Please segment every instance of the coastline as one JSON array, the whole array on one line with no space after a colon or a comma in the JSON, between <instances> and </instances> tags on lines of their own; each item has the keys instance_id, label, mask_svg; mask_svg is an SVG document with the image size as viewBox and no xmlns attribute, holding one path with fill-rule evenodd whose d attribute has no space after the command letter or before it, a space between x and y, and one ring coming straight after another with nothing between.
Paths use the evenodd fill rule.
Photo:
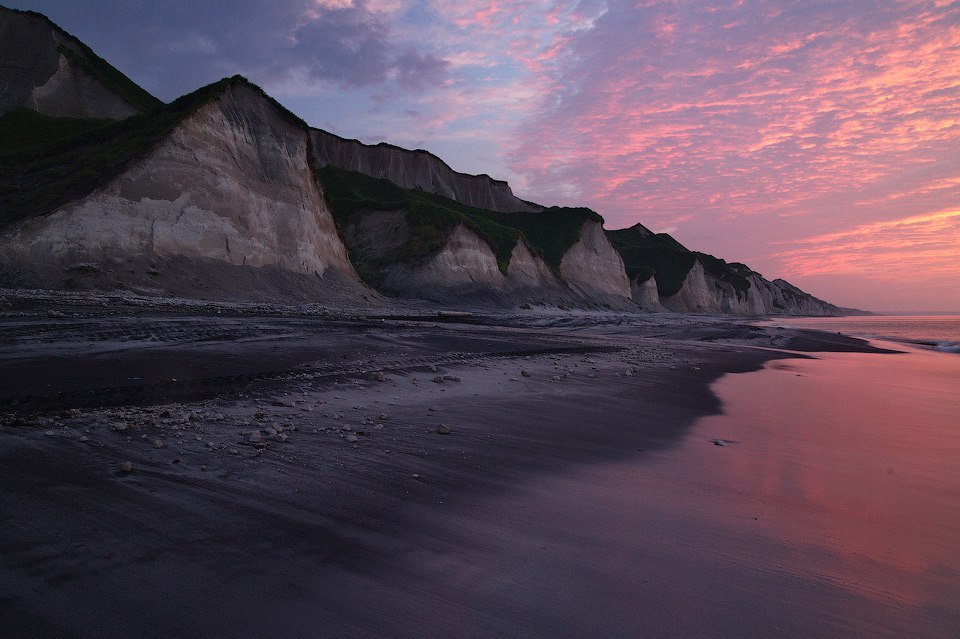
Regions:
<instances>
[{"instance_id":1,"label":"coastline","mask_svg":"<svg viewBox=\"0 0 960 639\"><path fill-rule=\"evenodd\" d=\"M29 384L40 369L57 391L28 398L11 390L0 398L6 412L0 420L4 523L1 528L0 620L11 636L229 635L264 632L311 637L318 627L343 636L422 636L426 634L573 635L576 628L628 632L624 610L645 611L644 601L601 600L579 589L549 606L535 585L555 572L559 590L589 566L568 558L609 550L589 520L538 548L518 514L536 512L524 493L620 463L643 469L683 450L702 421L722 411L711 385L736 373L760 370L765 362L805 356L781 349L872 350L862 341L801 331L775 331L701 317L666 317L538 318L532 328L511 317L470 324L413 319L287 318L264 313L174 314L147 309L115 317L9 318L1 353L8 388ZM175 370L177 383L128 379L132 370ZM57 404L36 420L28 413L44 402ZM517 551L515 577L499 562ZM711 453L736 451L739 443L720 448L707 441ZM669 521L654 522L662 537L670 531ZM119 339L133 325L148 332ZM618 613L624 626L601 625ZM578 502L586 516L598 501ZM582 611L575 627L567 617L572 610ZM157 402L159 392L178 400Z\"/></svg>"}]
</instances>

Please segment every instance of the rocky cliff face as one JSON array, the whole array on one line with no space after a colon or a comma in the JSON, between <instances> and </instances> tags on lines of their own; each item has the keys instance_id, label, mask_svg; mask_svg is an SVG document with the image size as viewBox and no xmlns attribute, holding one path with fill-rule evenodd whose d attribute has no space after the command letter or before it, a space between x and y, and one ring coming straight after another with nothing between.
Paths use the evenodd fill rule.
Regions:
<instances>
[{"instance_id":1,"label":"rocky cliff face","mask_svg":"<svg viewBox=\"0 0 960 639\"><path fill-rule=\"evenodd\" d=\"M253 87L235 84L185 118L147 157L92 193L45 216L22 222L0 234L0 264L19 272L56 265L70 273L79 263L99 270L132 258L184 258L214 261L240 267L273 267L285 272L316 277L334 271L348 280L356 278L330 213L313 175L307 152L307 128L283 115Z\"/></svg>"},{"instance_id":2,"label":"rocky cliff face","mask_svg":"<svg viewBox=\"0 0 960 639\"><path fill-rule=\"evenodd\" d=\"M495 255L489 244L474 231L462 224L452 230L441 249L425 258L409 261L399 257L409 234L404 211L370 213L343 231L345 239L355 255L363 255L360 267L363 271L375 263L373 277L379 281L379 287L388 294L444 302L483 302L510 305L534 302L573 303L576 297L555 278L546 264L521 240L513 249L506 271L500 269Z\"/></svg>"},{"instance_id":3,"label":"rocky cliff face","mask_svg":"<svg viewBox=\"0 0 960 639\"><path fill-rule=\"evenodd\" d=\"M27 108L50 116L85 118L124 118L160 103L94 54L84 45L39 14L0 8L0 115L21 108Z\"/></svg>"},{"instance_id":4,"label":"rocky cliff face","mask_svg":"<svg viewBox=\"0 0 960 639\"><path fill-rule=\"evenodd\" d=\"M566 252L560 264L560 272L563 279L573 290L585 298L609 297L631 299L631 289L620 254L613 248L603 230L601 223L587 220L582 227L579 241Z\"/></svg>"},{"instance_id":5,"label":"rocky cliff face","mask_svg":"<svg viewBox=\"0 0 960 639\"><path fill-rule=\"evenodd\" d=\"M769 281L754 273L747 278L750 285L746 291L738 290L731 284L720 280L706 272L699 259L688 273L679 292L661 300L662 305L673 312L718 313L752 316L775 314L840 316L844 312L837 307L816 298L782 280Z\"/></svg>"},{"instance_id":6,"label":"rocky cliff face","mask_svg":"<svg viewBox=\"0 0 960 639\"><path fill-rule=\"evenodd\" d=\"M311 133L315 160L318 166L332 165L380 179L386 179L404 188L417 188L449 198L470 206L496 211L535 211L541 208L515 197L506 182L493 179L486 175L470 175L456 172L439 158L425 151L419 150L412 151L386 144L367 145L355 140L345 139L325 131L313 129Z\"/></svg>"},{"instance_id":7,"label":"rocky cliff face","mask_svg":"<svg viewBox=\"0 0 960 639\"><path fill-rule=\"evenodd\" d=\"M632 309L631 290L618 255L607 242L599 223L591 221L584 224L580 240L568 250L561 265L562 280L557 278L546 263L521 239L513 247L506 270L500 268L495 254L489 243L465 224L458 225L451 231L441 249L421 259L403 259L403 247L410 233L404 211L379 211L360 216L343 230L345 239L361 271L369 274L386 294L445 302L456 301L490 302L509 305L540 303L586 306L603 305ZM658 303L650 302L644 308L660 309ZM649 287L643 287L645 297L650 291Z\"/></svg>"},{"instance_id":8,"label":"rocky cliff face","mask_svg":"<svg viewBox=\"0 0 960 639\"><path fill-rule=\"evenodd\" d=\"M661 312L667 310L660 302L656 281L653 276L642 282L638 282L635 278L631 283L631 297L633 302L641 309L645 311L656 312Z\"/></svg>"}]
</instances>

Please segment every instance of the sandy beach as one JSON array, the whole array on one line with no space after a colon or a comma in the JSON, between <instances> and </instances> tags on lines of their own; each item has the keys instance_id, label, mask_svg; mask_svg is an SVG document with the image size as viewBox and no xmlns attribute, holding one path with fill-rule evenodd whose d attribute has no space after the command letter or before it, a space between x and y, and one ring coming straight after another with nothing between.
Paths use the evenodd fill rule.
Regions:
<instances>
[{"instance_id":1,"label":"sandy beach","mask_svg":"<svg viewBox=\"0 0 960 639\"><path fill-rule=\"evenodd\" d=\"M336 314L318 307L289 308L5 294L0 321L0 513L0 623L5 637L236 636L340 637L539 636L955 636L960 629L958 441L955 431L960 365L948 356L797 329L760 328L732 318L573 312L485 313L445 317L413 307Z\"/></svg>"}]
</instances>

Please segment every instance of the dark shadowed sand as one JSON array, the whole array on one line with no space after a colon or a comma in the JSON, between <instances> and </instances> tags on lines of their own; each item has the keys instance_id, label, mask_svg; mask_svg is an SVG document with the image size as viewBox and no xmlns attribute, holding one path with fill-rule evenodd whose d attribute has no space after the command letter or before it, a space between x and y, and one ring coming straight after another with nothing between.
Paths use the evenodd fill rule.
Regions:
<instances>
[{"instance_id":1,"label":"dark shadowed sand","mask_svg":"<svg viewBox=\"0 0 960 639\"><path fill-rule=\"evenodd\" d=\"M0 626L3 637L156 637L727 636L956 636L960 627L960 476L957 416L960 358L928 353L880 354L858 341L833 335L755 327L711 318L568 313L438 318L405 310L361 317L303 308L247 307L8 296L0 325ZM782 349L861 352L794 353Z\"/></svg>"}]
</instances>

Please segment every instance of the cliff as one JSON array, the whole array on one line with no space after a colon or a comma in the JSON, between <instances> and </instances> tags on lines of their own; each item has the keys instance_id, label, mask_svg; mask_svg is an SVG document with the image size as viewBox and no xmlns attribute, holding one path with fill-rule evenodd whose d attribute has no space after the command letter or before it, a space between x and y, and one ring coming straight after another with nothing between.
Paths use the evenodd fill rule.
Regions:
<instances>
[{"instance_id":1,"label":"cliff","mask_svg":"<svg viewBox=\"0 0 960 639\"><path fill-rule=\"evenodd\" d=\"M155 293L241 299L369 299L375 294L360 279L388 294L457 303L534 304L741 314L840 314L848 312L813 297L781 280L769 281L745 266L689 250L670 236L640 226L604 232L602 217L587 208L544 207L516 198L505 181L459 173L431 153L384 144L368 145L309 127L258 88L239 77L226 79L163 105L42 15L0 8L0 286L91 288L127 287Z\"/></svg>"},{"instance_id":2,"label":"cliff","mask_svg":"<svg viewBox=\"0 0 960 639\"><path fill-rule=\"evenodd\" d=\"M20 11L0 7L0 116L23 107L49 116L84 118L124 118L158 106L160 102L96 55L85 45L40 14Z\"/></svg>"},{"instance_id":3,"label":"cliff","mask_svg":"<svg viewBox=\"0 0 960 639\"><path fill-rule=\"evenodd\" d=\"M824 316L833 316L846 314L844 310L817 298L780 279L771 282L754 272L747 277L748 288L740 289L707 272L699 258L687 275L679 291L673 295L661 299L662 305L670 310L678 312L715 313L757 316L773 314Z\"/></svg>"},{"instance_id":4,"label":"cliff","mask_svg":"<svg viewBox=\"0 0 960 639\"><path fill-rule=\"evenodd\" d=\"M731 263L707 254L691 251L667 234L656 234L639 224L627 229L606 232L624 259L626 272L631 282L633 299L639 306L654 310L661 308L676 312L713 313L755 316L774 314L813 315L841 315L849 312L812 296L782 280L769 281L743 264ZM656 300L653 294L656 286Z\"/></svg>"},{"instance_id":5,"label":"cliff","mask_svg":"<svg viewBox=\"0 0 960 639\"><path fill-rule=\"evenodd\" d=\"M329 166L317 171L355 265L366 281L387 294L443 301L464 300L512 305L545 303L571 305L632 307L630 286L623 271L623 262L603 233L601 218L587 209L549 209L533 213L506 213L465 206L461 203L416 189L403 189L390 182Z\"/></svg>"},{"instance_id":6,"label":"cliff","mask_svg":"<svg viewBox=\"0 0 960 639\"><path fill-rule=\"evenodd\" d=\"M252 277L239 271L266 267L311 295L323 293L315 284L325 278L359 285L311 167L307 127L240 77L210 86L171 105L161 113L120 124L138 123L151 141L145 149L128 150L130 156L113 177L47 212L27 207L0 232L0 280L36 279L76 286L85 275L100 284L106 280L164 289L164 265L175 272L185 260L192 265L195 284L216 297L217 280L203 275L206 263L221 277L226 266L234 267L234 278ZM96 156L104 145L112 149L118 137L101 132L81 150ZM63 170L56 163L49 170Z\"/></svg>"},{"instance_id":7,"label":"cliff","mask_svg":"<svg viewBox=\"0 0 960 639\"><path fill-rule=\"evenodd\" d=\"M496 180L486 175L470 175L454 171L443 160L424 150L409 150L388 144L366 145L357 140L345 139L320 129L311 129L315 163L320 167L330 165L343 169L357 172L376 178L386 179L403 188L410 189L419 188L469 206L496 211L534 211L543 208L515 197L507 182Z\"/></svg>"}]
</instances>

